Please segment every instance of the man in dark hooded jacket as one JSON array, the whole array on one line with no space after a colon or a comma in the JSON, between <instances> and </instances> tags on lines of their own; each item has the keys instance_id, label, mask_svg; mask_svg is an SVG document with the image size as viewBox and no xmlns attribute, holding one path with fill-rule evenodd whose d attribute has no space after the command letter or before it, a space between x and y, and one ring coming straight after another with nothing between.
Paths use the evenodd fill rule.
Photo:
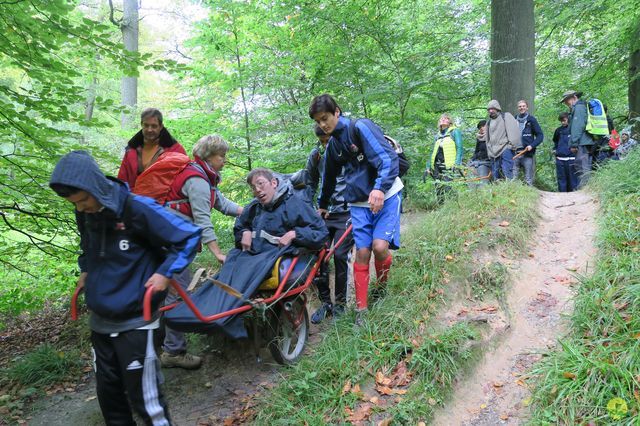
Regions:
<instances>
[{"instance_id":1,"label":"man in dark hooded jacket","mask_svg":"<svg viewBox=\"0 0 640 426\"><path fill-rule=\"evenodd\" d=\"M85 289L85 299L90 311L89 321L95 363L97 396L106 424L134 425L130 404L146 424L170 425L169 413L159 386L158 364L153 344L153 330L159 327L159 306L166 293L170 278L186 268L196 253L200 238L200 228L167 211L152 199L131 194L124 183L104 176L91 156L86 151L75 151L66 155L57 163L50 180L50 187L59 195L75 205L82 252L78 260L81 274L77 285ZM153 286L158 291L152 301L154 314L151 321L145 321L142 314L142 303L146 288Z\"/></svg>"},{"instance_id":2,"label":"man in dark hooded jacket","mask_svg":"<svg viewBox=\"0 0 640 426\"><path fill-rule=\"evenodd\" d=\"M294 193L293 185L284 178L278 179L272 171L262 168L256 168L249 173L247 180L253 191L255 199L244 207L242 214L237 218L234 228L236 248L229 252L221 269L215 279L230 286L243 296L239 298L229 294L208 280L192 297L202 315L209 316L232 310L246 304L245 300L253 297L261 283L269 277L278 258L287 255L293 255L299 248L316 251L322 248L328 239L328 231L322 219L305 199ZM216 328L221 329L229 336L236 339L248 337L242 316L227 316L209 323L200 322L184 303L165 313L165 319L171 328L182 331L205 331ZM308 270L304 260L297 263L300 268Z\"/></svg>"}]
</instances>

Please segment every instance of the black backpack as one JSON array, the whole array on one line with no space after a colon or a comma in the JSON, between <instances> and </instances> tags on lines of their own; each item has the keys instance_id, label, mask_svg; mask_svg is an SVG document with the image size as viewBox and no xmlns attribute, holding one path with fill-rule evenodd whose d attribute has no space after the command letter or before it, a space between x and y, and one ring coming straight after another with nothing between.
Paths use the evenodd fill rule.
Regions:
<instances>
[{"instance_id":1,"label":"black backpack","mask_svg":"<svg viewBox=\"0 0 640 426\"><path fill-rule=\"evenodd\" d=\"M410 163L405 154L402 147L396 140L385 134L384 137L394 150L398 156L399 166L399 177L403 177L408 171L410 167ZM355 126L358 119L354 120L351 120L348 130L349 138L351 141L355 141L358 139L355 132Z\"/></svg>"}]
</instances>

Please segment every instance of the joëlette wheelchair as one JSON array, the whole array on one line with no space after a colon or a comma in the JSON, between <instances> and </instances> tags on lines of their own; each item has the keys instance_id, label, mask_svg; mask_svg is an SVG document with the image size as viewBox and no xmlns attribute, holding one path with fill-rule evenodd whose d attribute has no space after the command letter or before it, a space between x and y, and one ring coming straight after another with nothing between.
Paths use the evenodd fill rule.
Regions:
<instances>
[{"instance_id":1,"label":"jo\u00eblette wheelchair","mask_svg":"<svg viewBox=\"0 0 640 426\"><path fill-rule=\"evenodd\" d=\"M296 363L302 355L306 346L309 330L309 318L306 292L317 279L328 279L319 272L323 262L328 262L337 248L351 232L351 224L342 237L330 248L324 248L315 253L300 251L292 255L278 258L271 271L271 276L262 282L251 298L246 298L231 287L212 278L207 278L202 286L209 284L242 301L242 305L232 309L206 315L201 312L198 293L190 295L174 280L169 281L172 288L180 295L181 301L159 308L164 312L170 311L181 305L185 305L194 317L190 327L175 328L187 332L208 333L212 330L214 323L226 319L241 318L251 340L258 358L260 348L267 346L276 362L285 365ZM143 313L145 320L150 321L152 317L151 301L155 290L152 286L146 290L143 302ZM72 297L71 312L72 319L77 319L77 299L82 289L77 287ZM167 320L167 325L174 328L175 324Z\"/></svg>"}]
</instances>

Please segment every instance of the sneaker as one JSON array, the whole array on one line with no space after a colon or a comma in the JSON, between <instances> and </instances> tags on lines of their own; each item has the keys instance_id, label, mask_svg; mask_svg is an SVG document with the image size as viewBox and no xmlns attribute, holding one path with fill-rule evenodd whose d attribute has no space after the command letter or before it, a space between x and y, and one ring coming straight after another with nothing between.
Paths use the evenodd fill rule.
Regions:
<instances>
[{"instance_id":1,"label":"sneaker","mask_svg":"<svg viewBox=\"0 0 640 426\"><path fill-rule=\"evenodd\" d=\"M315 324L319 324L321 322L327 317L332 315L333 313L333 308L332 304L328 303L323 303L323 305L317 310L313 313L311 319L311 323Z\"/></svg>"},{"instance_id":2,"label":"sneaker","mask_svg":"<svg viewBox=\"0 0 640 426\"><path fill-rule=\"evenodd\" d=\"M185 369L190 370L197 369L201 366L202 360L200 357L186 353L173 355L164 351L161 355L160 359L162 367L168 368L172 368L176 367Z\"/></svg>"},{"instance_id":3,"label":"sneaker","mask_svg":"<svg viewBox=\"0 0 640 426\"><path fill-rule=\"evenodd\" d=\"M366 320L368 310L366 308L361 310L356 310L356 314L355 319L354 328L359 328L363 326Z\"/></svg>"}]
</instances>

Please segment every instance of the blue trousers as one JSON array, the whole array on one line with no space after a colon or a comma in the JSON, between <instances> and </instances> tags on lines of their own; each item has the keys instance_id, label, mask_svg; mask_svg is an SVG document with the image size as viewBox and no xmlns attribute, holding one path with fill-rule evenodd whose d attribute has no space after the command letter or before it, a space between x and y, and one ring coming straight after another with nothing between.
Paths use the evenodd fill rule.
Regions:
<instances>
[{"instance_id":1,"label":"blue trousers","mask_svg":"<svg viewBox=\"0 0 640 426\"><path fill-rule=\"evenodd\" d=\"M577 173L575 167L575 160L562 160L556 159L556 172L559 192L571 192L577 189L578 183L578 178Z\"/></svg>"},{"instance_id":2,"label":"blue trousers","mask_svg":"<svg viewBox=\"0 0 640 426\"><path fill-rule=\"evenodd\" d=\"M509 149L505 149L501 156L494 158L490 158L491 166L492 177L492 181L499 179L509 179L509 180L513 178L513 152Z\"/></svg>"}]
</instances>

